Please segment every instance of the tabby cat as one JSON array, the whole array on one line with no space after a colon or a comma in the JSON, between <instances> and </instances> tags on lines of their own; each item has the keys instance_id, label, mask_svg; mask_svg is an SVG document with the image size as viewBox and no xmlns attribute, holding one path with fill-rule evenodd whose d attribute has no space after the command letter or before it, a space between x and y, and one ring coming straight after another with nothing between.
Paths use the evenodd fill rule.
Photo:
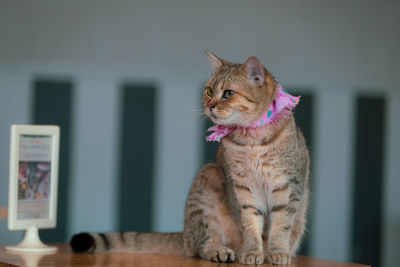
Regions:
<instances>
[{"instance_id":1,"label":"tabby cat","mask_svg":"<svg viewBox=\"0 0 400 267\"><path fill-rule=\"evenodd\" d=\"M275 79L262 65L256 57L249 57L244 64L235 64L221 59L206 51L214 72L206 83L202 98L205 115L218 125L209 129L214 131L207 140L220 141L216 162L207 164L200 169L193 182L186 203L183 233L146 233L132 232L110 233L81 233L73 236L71 243L73 251L82 253L103 252L135 252L171 254L198 257L217 262L235 262L251 265L259 265L265 262L273 264L289 264L297 249L305 228L309 189L309 155L304 138L293 117L292 109L297 103L299 99L286 93Z\"/></svg>"}]
</instances>

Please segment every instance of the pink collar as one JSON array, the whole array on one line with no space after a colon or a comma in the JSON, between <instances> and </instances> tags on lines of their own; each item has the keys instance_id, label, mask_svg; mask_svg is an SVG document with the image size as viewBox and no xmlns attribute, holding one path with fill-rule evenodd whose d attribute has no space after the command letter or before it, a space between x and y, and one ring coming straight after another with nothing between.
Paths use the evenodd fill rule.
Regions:
<instances>
[{"instance_id":1,"label":"pink collar","mask_svg":"<svg viewBox=\"0 0 400 267\"><path fill-rule=\"evenodd\" d=\"M248 130L253 135L254 130L257 128L274 121L279 118L285 115L288 111L292 109L299 103L300 97L298 96L293 96L289 94L278 83L278 90L277 95L275 99L272 103L269 108L259 119L252 123L249 127L245 127L237 125L215 125L206 131L214 131L210 135L206 137L206 141L220 141L222 137L227 135L236 129L243 129L244 134Z\"/></svg>"}]
</instances>

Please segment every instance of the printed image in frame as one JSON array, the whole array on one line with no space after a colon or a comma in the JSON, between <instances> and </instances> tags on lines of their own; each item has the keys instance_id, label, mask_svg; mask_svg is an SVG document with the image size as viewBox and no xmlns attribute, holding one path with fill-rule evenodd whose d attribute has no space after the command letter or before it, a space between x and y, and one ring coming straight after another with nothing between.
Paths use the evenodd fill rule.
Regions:
<instances>
[{"instance_id":1,"label":"printed image in frame","mask_svg":"<svg viewBox=\"0 0 400 267\"><path fill-rule=\"evenodd\" d=\"M49 213L50 188L51 172L51 136L35 136L21 135L20 138L19 157L18 168L18 208L17 217L20 220L35 219L49 219Z\"/></svg>"}]
</instances>

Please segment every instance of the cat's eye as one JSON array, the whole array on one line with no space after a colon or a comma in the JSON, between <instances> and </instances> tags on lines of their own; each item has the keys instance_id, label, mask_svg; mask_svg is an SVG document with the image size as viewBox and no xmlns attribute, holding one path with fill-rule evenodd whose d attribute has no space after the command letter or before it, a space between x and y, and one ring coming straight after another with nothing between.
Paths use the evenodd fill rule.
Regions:
<instances>
[{"instance_id":1,"label":"cat's eye","mask_svg":"<svg viewBox=\"0 0 400 267\"><path fill-rule=\"evenodd\" d=\"M225 98L228 98L232 96L235 92L232 90L226 90L223 92L223 96L221 97Z\"/></svg>"},{"instance_id":2,"label":"cat's eye","mask_svg":"<svg viewBox=\"0 0 400 267\"><path fill-rule=\"evenodd\" d=\"M206 92L208 96L212 97L214 93L212 88L208 87Z\"/></svg>"}]
</instances>

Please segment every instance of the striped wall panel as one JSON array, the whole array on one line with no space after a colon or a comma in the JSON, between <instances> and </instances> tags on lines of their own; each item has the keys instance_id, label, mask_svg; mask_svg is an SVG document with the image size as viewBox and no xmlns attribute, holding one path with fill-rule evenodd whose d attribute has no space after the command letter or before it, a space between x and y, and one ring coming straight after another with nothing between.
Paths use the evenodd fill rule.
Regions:
<instances>
[{"instance_id":1,"label":"striped wall panel","mask_svg":"<svg viewBox=\"0 0 400 267\"><path fill-rule=\"evenodd\" d=\"M44 241L67 241L72 233L88 230L101 231L115 230L164 231L181 231L183 224L183 208L189 186L197 169L201 164L215 160L216 143L205 143L206 130L212 123L202 123L192 108L199 106L198 86L190 79L183 80L161 77L157 86L130 82L118 88L119 77L107 77L108 85L100 76L90 76L81 87L71 80L48 78L35 79L29 91L29 78L16 82L0 81L0 121L2 125L1 162L6 175L8 156L9 123L52 123L61 125L60 185L57 229L53 230L41 230L41 236ZM295 112L297 122L302 129L311 149L314 173L312 181L312 198L308 231L300 253L334 260L351 261L383 267L390 267L398 261L399 229L398 186L399 130L398 115L400 95L398 90L385 90L389 95L357 95L356 90L349 88L322 87L317 90L302 94L301 90L293 90L294 94L304 95ZM0 243L16 243L20 241L21 232L6 231L5 220L1 220ZM96 182L103 183L100 191L88 194ZM0 189L7 188L8 180L0 180ZM0 199L0 205L7 205L3 190ZM137 128L137 124L146 129L145 133ZM15 109L19 105L27 108Z\"/></svg>"},{"instance_id":2,"label":"striped wall panel","mask_svg":"<svg viewBox=\"0 0 400 267\"><path fill-rule=\"evenodd\" d=\"M119 204L119 230L124 231L148 231L152 230L152 215L153 191L152 193L154 174L154 149L155 133L154 134L156 107L155 104L157 91L153 85L141 85L127 84L122 89L122 119L120 145L121 152L120 167Z\"/></svg>"},{"instance_id":3,"label":"striped wall panel","mask_svg":"<svg viewBox=\"0 0 400 267\"><path fill-rule=\"evenodd\" d=\"M383 156L385 120L385 101L383 97L369 97L359 96L356 101L356 121L357 125L354 145L356 146L355 153L355 167L353 193L352 236L352 261L377 267L380 267L381 253L382 197L382 191L384 179L383 174Z\"/></svg>"},{"instance_id":4,"label":"striped wall panel","mask_svg":"<svg viewBox=\"0 0 400 267\"><path fill-rule=\"evenodd\" d=\"M39 79L34 81L33 86L33 102L32 123L39 124L55 124L60 126L61 135L60 136L60 146L59 167L58 194L57 227L54 229L41 231L41 236L44 241L51 242L64 242L68 240L67 231L67 224L69 213L68 197L69 193L70 175L70 171L71 139L71 130L73 126L71 119L73 91L73 85L71 81L67 80L53 80Z\"/></svg>"}]
</instances>

